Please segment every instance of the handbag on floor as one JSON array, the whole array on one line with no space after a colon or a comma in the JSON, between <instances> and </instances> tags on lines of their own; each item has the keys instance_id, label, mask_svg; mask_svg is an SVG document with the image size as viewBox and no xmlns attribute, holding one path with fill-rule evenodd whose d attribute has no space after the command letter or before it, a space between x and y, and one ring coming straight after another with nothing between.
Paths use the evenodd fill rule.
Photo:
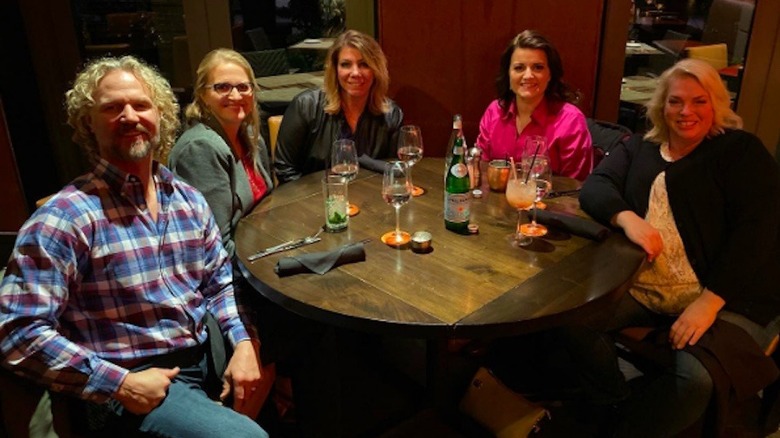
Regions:
<instances>
[{"instance_id":1,"label":"handbag on floor","mask_svg":"<svg viewBox=\"0 0 780 438\"><path fill-rule=\"evenodd\" d=\"M515 438L526 437L533 431L538 430L538 423L544 416L549 416L549 412L542 407L526 399L506 386L499 380L486 368L480 367L472 379L465 394L460 403L460 410L471 417L483 426L495 434L497 438Z\"/></svg>"}]
</instances>

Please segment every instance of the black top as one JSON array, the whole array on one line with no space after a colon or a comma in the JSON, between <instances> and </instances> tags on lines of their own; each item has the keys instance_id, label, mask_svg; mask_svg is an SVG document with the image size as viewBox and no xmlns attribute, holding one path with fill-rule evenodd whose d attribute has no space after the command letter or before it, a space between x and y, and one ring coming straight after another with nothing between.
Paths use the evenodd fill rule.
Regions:
<instances>
[{"instance_id":1,"label":"black top","mask_svg":"<svg viewBox=\"0 0 780 438\"><path fill-rule=\"evenodd\" d=\"M661 157L658 144L642 140L640 136L634 136L627 144L618 146L593 172L585 182L580 197L581 208L602 223L608 223L615 214L631 209L641 217L646 215L652 183L659 173L666 170L666 183L670 206L688 258L700 284L726 300L726 309L739 313L764 326L780 314L780 178L776 162L756 137L741 130L728 130L723 134L705 140L688 155L674 162L667 162Z\"/></svg>"},{"instance_id":2,"label":"black top","mask_svg":"<svg viewBox=\"0 0 780 438\"><path fill-rule=\"evenodd\" d=\"M394 102L390 102L390 112L378 115L372 114L366 109L360 117L354 133L350 129L341 111L333 116L324 112L325 95L323 90L308 90L295 97L285 112L277 139L274 167L280 183L297 179L303 175L322 170L329 166L331 147L335 140L346 138L354 140L358 150L358 156L365 154L373 158L387 158L396 156L398 134L403 118L403 112Z\"/></svg>"}]
</instances>

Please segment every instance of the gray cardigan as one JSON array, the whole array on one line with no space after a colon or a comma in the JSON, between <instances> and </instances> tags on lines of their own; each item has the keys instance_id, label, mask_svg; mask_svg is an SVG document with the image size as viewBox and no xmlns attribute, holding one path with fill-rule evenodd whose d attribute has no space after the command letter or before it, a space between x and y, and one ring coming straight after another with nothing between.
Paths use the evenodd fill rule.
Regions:
<instances>
[{"instance_id":1,"label":"gray cardigan","mask_svg":"<svg viewBox=\"0 0 780 438\"><path fill-rule=\"evenodd\" d=\"M235 156L229 146L226 136L218 123L196 123L187 129L176 142L169 157L169 166L176 175L202 192L214 214L218 226L221 232L223 245L231 258L235 256L235 245L233 238L238 221L254 207L253 197L246 172L239 158ZM259 151L260 171L268 188L266 195L274 188L270 172L270 161L265 141L260 137Z\"/></svg>"}]
</instances>

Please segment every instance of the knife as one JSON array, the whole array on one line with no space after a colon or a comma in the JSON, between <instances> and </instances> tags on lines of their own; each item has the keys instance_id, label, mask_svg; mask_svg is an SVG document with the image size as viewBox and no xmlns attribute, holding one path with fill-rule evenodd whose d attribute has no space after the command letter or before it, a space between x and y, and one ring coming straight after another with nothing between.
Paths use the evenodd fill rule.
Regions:
<instances>
[{"instance_id":1,"label":"knife","mask_svg":"<svg viewBox=\"0 0 780 438\"><path fill-rule=\"evenodd\" d=\"M258 252L247 257L247 261L252 262L264 257L281 252L287 251L318 242L322 239L319 237L309 237L283 243L284 244L277 245Z\"/></svg>"}]
</instances>

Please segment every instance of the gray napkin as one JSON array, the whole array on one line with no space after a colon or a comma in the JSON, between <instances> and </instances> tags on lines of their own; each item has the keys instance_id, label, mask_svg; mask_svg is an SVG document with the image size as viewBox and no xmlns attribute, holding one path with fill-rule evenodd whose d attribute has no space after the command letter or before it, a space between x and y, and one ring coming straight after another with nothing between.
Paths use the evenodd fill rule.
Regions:
<instances>
[{"instance_id":1,"label":"gray napkin","mask_svg":"<svg viewBox=\"0 0 780 438\"><path fill-rule=\"evenodd\" d=\"M383 173L386 161L382 160L373 158L363 153L358 159L359 164L361 168L370 170L379 173Z\"/></svg>"},{"instance_id":2,"label":"gray napkin","mask_svg":"<svg viewBox=\"0 0 780 438\"><path fill-rule=\"evenodd\" d=\"M610 229L592 220L568 214L544 210L537 210L537 222L549 226L564 230L576 235L598 241L602 241L608 237L610 233Z\"/></svg>"},{"instance_id":3,"label":"gray napkin","mask_svg":"<svg viewBox=\"0 0 780 438\"><path fill-rule=\"evenodd\" d=\"M275 267L275 271L279 277L291 276L300 273L316 273L321 275L338 266L345 264L363 261L365 260L364 244L361 242L345 245L334 250L281 258Z\"/></svg>"}]
</instances>

